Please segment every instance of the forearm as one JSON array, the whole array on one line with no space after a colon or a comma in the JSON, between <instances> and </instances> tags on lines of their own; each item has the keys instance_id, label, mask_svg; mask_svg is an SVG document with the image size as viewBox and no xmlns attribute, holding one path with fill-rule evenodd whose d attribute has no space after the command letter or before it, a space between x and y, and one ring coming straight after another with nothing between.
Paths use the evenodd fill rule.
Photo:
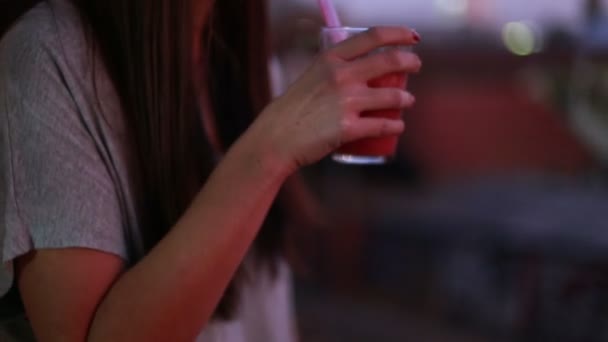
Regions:
<instances>
[{"instance_id":1,"label":"forearm","mask_svg":"<svg viewBox=\"0 0 608 342\"><path fill-rule=\"evenodd\" d=\"M238 143L218 166L189 209L165 238L140 262L120 278L112 288L98 309L91 331L91 340L168 340L175 341L192 339L206 323L211 316L225 289L253 241L270 206L289 172L278 160L272 160L272 153L263 153L266 157L259 159L251 153L246 140Z\"/></svg>"}]
</instances>

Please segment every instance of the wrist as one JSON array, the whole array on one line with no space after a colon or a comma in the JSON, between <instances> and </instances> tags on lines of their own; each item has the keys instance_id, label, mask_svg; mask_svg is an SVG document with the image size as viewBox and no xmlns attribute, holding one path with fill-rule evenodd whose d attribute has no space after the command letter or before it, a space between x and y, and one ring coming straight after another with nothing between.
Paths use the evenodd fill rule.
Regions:
<instances>
[{"instance_id":1,"label":"wrist","mask_svg":"<svg viewBox=\"0 0 608 342\"><path fill-rule=\"evenodd\" d=\"M239 154L246 165L247 170L258 171L265 177L277 178L281 183L285 182L297 169L297 167L282 150L280 144L274 142L272 138L272 134L270 134L254 123L233 146L234 154Z\"/></svg>"}]
</instances>

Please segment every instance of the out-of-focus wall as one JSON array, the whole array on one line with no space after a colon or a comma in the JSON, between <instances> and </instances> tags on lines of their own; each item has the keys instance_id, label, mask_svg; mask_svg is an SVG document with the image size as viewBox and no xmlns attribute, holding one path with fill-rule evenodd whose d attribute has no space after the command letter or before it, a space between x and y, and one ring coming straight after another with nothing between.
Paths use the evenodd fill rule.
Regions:
<instances>
[{"instance_id":1,"label":"out-of-focus wall","mask_svg":"<svg viewBox=\"0 0 608 342\"><path fill-rule=\"evenodd\" d=\"M330 226L318 231L304 243L312 263L302 272L296 268L300 317L306 341L367 340L486 341L601 341L607 293L606 259L608 222L604 213L608 203L605 169L608 155L608 11L608 0L335 0L345 25L364 26L394 24L415 26L424 39L414 50L424 60L423 72L410 79L410 89L417 97L416 107L403 113L407 128L396 160L388 166L363 168L326 162L308 169L313 190L320 199L320 222L331 217ZM322 23L314 0L272 0L276 64L284 87L297 78L318 52L318 30Z\"/></svg>"}]
</instances>

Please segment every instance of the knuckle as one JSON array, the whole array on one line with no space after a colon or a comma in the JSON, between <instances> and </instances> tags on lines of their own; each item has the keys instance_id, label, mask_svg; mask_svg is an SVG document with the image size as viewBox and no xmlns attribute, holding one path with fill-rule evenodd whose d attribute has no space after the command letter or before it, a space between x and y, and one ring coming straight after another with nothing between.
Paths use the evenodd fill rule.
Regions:
<instances>
[{"instance_id":1,"label":"knuckle","mask_svg":"<svg viewBox=\"0 0 608 342\"><path fill-rule=\"evenodd\" d=\"M419 71L422 67L422 61L420 57L416 54L412 53L408 53L409 59L409 60L413 66L414 70Z\"/></svg>"},{"instance_id":2,"label":"knuckle","mask_svg":"<svg viewBox=\"0 0 608 342\"><path fill-rule=\"evenodd\" d=\"M382 136L387 135L389 132L390 134L390 128L389 121L387 120L383 120L381 127L381 132L380 132Z\"/></svg>"},{"instance_id":3,"label":"knuckle","mask_svg":"<svg viewBox=\"0 0 608 342\"><path fill-rule=\"evenodd\" d=\"M400 107L407 103L408 102L407 99L405 92L398 90L396 90L394 95L393 101L394 99L394 104L395 106Z\"/></svg>"},{"instance_id":4,"label":"knuckle","mask_svg":"<svg viewBox=\"0 0 608 342\"><path fill-rule=\"evenodd\" d=\"M405 40L409 37L411 36L411 30L405 27L401 27L397 26L395 27L391 27L391 29L392 37L396 40Z\"/></svg>"},{"instance_id":5,"label":"knuckle","mask_svg":"<svg viewBox=\"0 0 608 342\"><path fill-rule=\"evenodd\" d=\"M403 68L406 64L407 63L407 59L405 57L400 51L396 50L389 50L391 51L387 51L384 55L384 62L389 66L392 68L397 69Z\"/></svg>"},{"instance_id":6,"label":"knuckle","mask_svg":"<svg viewBox=\"0 0 608 342\"><path fill-rule=\"evenodd\" d=\"M392 90L387 90L386 95L386 100L387 106L394 107L392 108L397 108L403 106L406 101L405 97L404 92L397 89L390 89Z\"/></svg>"},{"instance_id":7,"label":"knuckle","mask_svg":"<svg viewBox=\"0 0 608 342\"><path fill-rule=\"evenodd\" d=\"M357 97L351 94L345 93L340 96L339 105L343 112L347 112L354 111L357 109Z\"/></svg>"},{"instance_id":8,"label":"knuckle","mask_svg":"<svg viewBox=\"0 0 608 342\"><path fill-rule=\"evenodd\" d=\"M399 50L395 50L394 54L396 54L390 58L393 58L393 67L401 69L406 69L412 71L418 71L422 66L422 62L419 56L413 53Z\"/></svg>"},{"instance_id":9,"label":"knuckle","mask_svg":"<svg viewBox=\"0 0 608 342\"><path fill-rule=\"evenodd\" d=\"M389 43L392 41L398 41L403 40L410 36L411 32L408 28L402 27L374 27L367 31L368 33L373 40L381 44Z\"/></svg>"},{"instance_id":10,"label":"knuckle","mask_svg":"<svg viewBox=\"0 0 608 342\"><path fill-rule=\"evenodd\" d=\"M348 117L342 117L339 122L339 126L340 136L343 138L350 136L351 133L353 129L353 124L352 120Z\"/></svg>"},{"instance_id":11,"label":"knuckle","mask_svg":"<svg viewBox=\"0 0 608 342\"><path fill-rule=\"evenodd\" d=\"M368 33L369 37L374 41L378 43L383 43L386 39L385 29L378 27L374 27L370 29L369 28Z\"/></svg>"},{"instance_id":12,"label":"knuckle","mask_svg":"<svg viewBox=\"0 0 608 342\"><path fill-rule=\"evenodd\" d=\"M389 131L389 124L387 120L383 120L379 122L375 130L374 131L374 135L375 133L376 137L381 137L386 135Z\"/></svg>"},{"instance_id":13,"label":"knuckle","mask_svg":"<svg viewBox=\"0 0 608 342\"><path fill-rule=\"evenodd\" d=\"M412 30L410 28L404 27L396 27L396 28L399 32L400 36L407 37L408 37L412 34Z\"/></svg>"},{"instance_id":14,"label":"knuckle","mask_svg":"<svg viewBox=\"0 0 608 342\"><path fill-rule=\"evenodd\" d=\"M336 66L329 68L328 77L329 81L332 85L336 86L340 86L348 83L350 76L349 70L343 67Z\"/></svg>"}]
</instances>

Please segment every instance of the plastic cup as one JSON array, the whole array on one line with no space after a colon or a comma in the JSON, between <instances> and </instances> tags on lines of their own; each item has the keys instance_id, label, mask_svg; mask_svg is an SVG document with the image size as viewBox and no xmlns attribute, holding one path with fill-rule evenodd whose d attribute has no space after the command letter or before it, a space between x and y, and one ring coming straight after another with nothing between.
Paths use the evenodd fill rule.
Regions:
<instances>
[{"instance_id":1,"label":"plastic cup","mask_svg":"<svg viewBox=\"0 0 608 342\"><path fill-rule=\"evenodd\" d=\"M399 136L386 136L388 137L370 138L358 140L341 146L332 156L334 161L345 164L366 165L378 165L387 163L393 158L397 149ZM368 28L338 27L324 27L321 32L321 44L323 49L328 49L335 45L341 41L362 33L368 30ZM368 82L369 87L381 88L392 87L405 89L407 85L408 75L400 72L381 76ZM402 114L402 110L398 108L393 109L388 108L383 110L370 111L361 113L362 117L377 117L393 119L399 119ZM400 49L408 49L405 47L393 47ZM380 51L391 48L382 48Z\"/></svg>"}]
</instances>

